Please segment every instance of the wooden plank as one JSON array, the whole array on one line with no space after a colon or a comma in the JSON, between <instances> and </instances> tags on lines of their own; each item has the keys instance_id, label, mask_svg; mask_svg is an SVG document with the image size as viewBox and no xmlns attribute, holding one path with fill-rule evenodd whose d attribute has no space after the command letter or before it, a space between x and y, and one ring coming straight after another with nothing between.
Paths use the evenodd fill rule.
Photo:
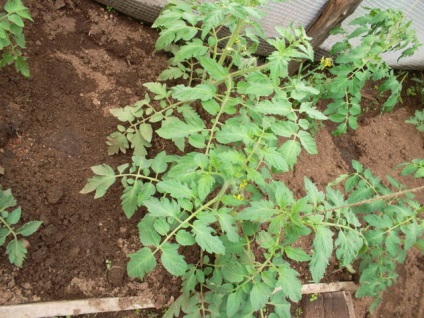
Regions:
<instances>
[{"instance_id":1,"label":"wooden plank","mask_svg":"<svg viewBox=\"0 0 424 318\"><path fill-rule=\"evenodd\" d=\"M351 15L363 0L329 0L325 8L317 18L307 29L307 35L312 37L311 44L314 48L318 48L327 38L329 35L329 31L333 28L340 25L349 15Z\"/></svg>"},{"instance_id":2,"label":"wooden plank","mask_svg":"<svg viewBox=\"0 0 424 318\"><path fill-rule=\"evenodd\" d=\"M8 306L0 306L0 318L32 318L49 317L73 315L122 311L137 309L155 308L155 307L152 301L143 297L120 297L116 298L100 298L81 300L47 302Z\"/></svg>"},{"instance_id":3,"label":"wooden plank","mask_svg":"<svg viewBox=\"0 0 424 318\"><path fill-rule=\"evenodd\" d=\"M330 30L338 26L350 15L351 15L363 0L328 0L327 4L319 16L306 28L306 32L309 37L312 37L311 44L314 50L315 50L328 38ZM292 75L299 69L300 63L296 62L290 62L288 68L288 72Z\"/></svg>"},{"instance_id":4,"label":"wooden plank","mask_svg":"<svg viewBox=\"0 0 424 318\"><path fill-rule=\"evenodd\" d=\"M0 306L0 318L35 318L86 314L121 311L139 309L155 308L152 301L143 297L120 297L116 298L100 298L80 300L46 302L7 306ZM302 286L302 294L326 293L340 291L355 291L358 287L352 282L337 282L327 284L323 283L317 284L306 284ZM281 289L277 288L274 293Z\"/></svg>"},{"instance_id":5,"label":"wooden plank","mask_svg":"<svg viewBox=\"0 0 424 318\"><path fill-rule=\"evenodd\" d=\"M312 298L309 296L304 296L302 300L302 305L304 318L341 318L339 317L348 318L355 318L355 314L351 297L351 292L340 291L338 292L334 292L328 293L318 294L316 298Z\"/></svg>"}]
</instances>

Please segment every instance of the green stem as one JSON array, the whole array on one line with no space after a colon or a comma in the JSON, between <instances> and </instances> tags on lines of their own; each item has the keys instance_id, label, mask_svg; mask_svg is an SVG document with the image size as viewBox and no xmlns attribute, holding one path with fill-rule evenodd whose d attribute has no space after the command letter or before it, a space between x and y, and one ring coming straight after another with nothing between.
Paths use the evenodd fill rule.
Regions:
<instances>
[{"instance_id":1,"label":"green stem","mask_svg":"<svg viewBox=\"0 0 424 318\"><path fill-rule=\"evenodd\" d=\"M214 204L215 202L220 200L227 190L229 186L228 184L224 184L217 196L216 196L198 209L192 214L178 225L171 233L167 235L160 245L153 251L153 255L154 255L161 249L163 245L169 241L185 224L189 224L189 222L197 216L197 215L208 207Z\"/></svg>"},{"instance_id":2,"label":"green stem","mask_svg":"<svg viewBox=\"0 0 424 318\"><path fill-rule=\"evenodd\" d=\"M229 79L226 81L227 89L225 97L221 104L221 106L219 112L215 117L215 121L211 129L211 132L209 140L206 149L205 154L208 155L214 136L214 134L220 118L223 113L227 103L230 100L232 87L233 81Z\"/></svg>"},{"instance_id":3,"label":"green stem","mask_svg":"<svg viewBox=\"0 0 424 318\"><path fill-rule=\"evenodd\" d=\"M128 173L130 174L120 174L115 176L118 177L135 177L137 179L143 179L156 182L160 182L160 180L156 178L148 177L143 175L137 174L132 174ZM140 169L139 170L140 172Z\"/></svg>"},{"instance_id":4,"label":"green stem","mask_svg":"<svg viewBox=\"0 0 424 318\"><path fill-rule=\"evenodd\" d=\"M238 38L242 29L244 25L244 20L240 19L239 18L237 24L236 28L232 34L231 37L228 42L218 62L218 64L223 65L228 54L232 48L234 44Z\"/></svg>"},{"instance_id":5,"label":"green stem","mask_svg":"<svg viewBox=\"0 0 424 318\"><path fill-rule=\"evenodd\" d=\"M405 190L394 193L389 194L375 197L370 199L365 200L350 204L345 205L343 206L335 207L321 211L320 214L324 214L331 211L347 208L355 207L381 200L385 200L397 197L398 196L403 195L408 193L412 193L422 191L424 190L424 186ZM307 217L310 215L306 215L303 217Z\"/></svg>"},{"instance_id":6,"label":"green stem","mask_svg":"<svg viewBox=\"0 0 424 318\"><path fill-rule=\"evenodd\" d=\"M11 232L12 234L13 235L15 240L17 239L17 236L15 232L12 227L8 224L4 218L0 216L0 220L9 231L9 233L8 233L3 237L7 237ZM0 211L0 212L4 212L2 211Z\"/></svg>"},{"instance_id":7,"label":"green stem","mask_svg":"<svg viewBox=\"0 0 424 318\"><path fill-rule=\"evenodd\" d=\"M410 221L415 219L415 216L411 217L403 221L402 222L395 225L390 228L383 233L384 234L388 233L397 228L401 226L406 223L410 222Z\"/></svg>"}]
</instances>

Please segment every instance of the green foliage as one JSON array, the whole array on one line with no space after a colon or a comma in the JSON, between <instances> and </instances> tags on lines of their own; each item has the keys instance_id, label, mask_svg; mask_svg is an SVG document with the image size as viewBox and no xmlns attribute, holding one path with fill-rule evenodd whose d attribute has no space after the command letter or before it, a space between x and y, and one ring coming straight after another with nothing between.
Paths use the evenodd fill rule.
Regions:
<instances>
[{"instance_id":1,"label":"green foliage","mask_svg":"<svg viewBox=\"0 0 424 318\"><path fill-rule=\"evenodd\" d=\"M14 226L21 220L21 208L16 206L16 201L11 192L11 190L3 190L0 186L0 246L4 245L8 240L6 247L6 253L10 262L16 266L21 267L26 256L27 251L24 240L18 238L19 235L25 237L32 235L39 228L42 223L41 221L30 221L21 226L16 230ZM8 241L10 234L13 238Z\"/></svg>"},{"instance_id":2,"label":"green foliage","mask_svg":"<svg viewBox=\"0 0 424 318\"><path fill-rule=\"evenodd\" d=\"M412 124L416 126L417 130L422 131L424 131L424 109L420 111L419 110L415 111L415 112L414 116L405 121L407 123Z\"/></svg>"},{"instance_id":3,"label":"green foliage","mask_svg":"<svg viewBox=\"0 0 424 318\"><path fill-rule=\"evenodd\" d=\"M25 42L25 37L23 32L24 26L24 19L32 21L31 15L28 10L23 4L21 0L7 0L7 1L3 8L4 12L0 12L0 50L1 54L0 63L0 68L10 64L14 63L16 70L26 77L30 76L29 68L25 58L22 54L22 49L26 49Z\"/></svg>"},{"instance_id":4,"label":"green foliage","mask_svg":"<svg viewBox=\"0 0 424 318\"><path fill-rule=\"evenodd\" d=\"M397 12L373 10L362 20L354 21L361 28L339 45L331 72L317 72L330 65L328 59L308 73L288 76L289 61L313 60L313 50L303 28L277 28L279 37L267 40L257 22L261 15L256 6L267 1L225 1L203 2L171 0L153 26L161 30L156 47L171 52L168 68L159 75L160 80L178 79L178 84L170 87L161 82L144 83L149 93L136 104L110 111L122 124L108 138L109 154L133 150L132 163L113 168L106 165L92 167L95 176L89 179L81 193L95 192L95 197L101 197L119 179L123 187L122 207L127 217L132 217L141 209L146 212L137 226L143 248L129 256L128 275L143 279L160 262L169 273L182 278L182 294L170 307L165 317L179 316L182 312L189 317L250 317L259 311L263 316L265 307L273 309L272 317L290 317L290 301L297 302L301 297L301 282L293 264L301 263L310 270L313 280L317 282L324 277L332 254L341 267L353 271L353 261L361 260L361 286L357 295L378 296L395 278L395 264L403 262L406 251L418 241L422 234L424 226L419 217L420 206L394 178L388 177L389 187L358 162L353 162L354 173L340 176L323 191L305 176L305 195L299 199L283 182L273 180L273 174L287 172L294 168L301 152L316 154L317 148L313 133L319 123L329 119L345 125L336 132L343 133L347 126L354 128L358 114L360 90L367 79L380 80L387 76L383 89L393 91L383 110L391 109L399 91L396 79L379 56L383 51L401 49L407 56L415 46L415 38L396 31L389 37L386 30L390 22L397 31L406 28ZM169 155L164 151L152 156L148 151L155 138L177 146L180 155ZM262 64L253 54L260 40L266 41L276 49ZM189 263L181 253L181 246L190 246L199 258ZM332 98L335 102L323 113L315 104L321 98ZM312 245L300 247L294 244L307 235L312 239ZM349 40L360 35L362 43L356 52ZM230 30L230 36L218 36L223 26ZM343 99L347 106L333 106ZM375 31L364 31L365 25ZM344 114L337 113L344 107Z\"/></svg>"},{"instance_id":5,"label":"green foliage","mask_svg":"<svg viewBox=\"0 0 424 318\"><path fill-rule=\"evenodd\" d=\"M348 127L354 129L358 128L357 120L361 110L361 90L369 80L378 81L378 89L380 93L391 92L381 110L390 111L399 101L402 87L395 74L382 59L381 54L390 51L400 51L400 58L412 55L420 45L416 37L415 31L410 28L412 22L405 22L403 12L391 10L370 9L369 14L355 19L349 23L357 28L352 33L347 34L340 28L333 30L333 33L341 33L345 39L332 47L331 54L335 55L334 66L330 68L329 72L337 77L323 85L327 88L326 98L333 99L324 113L329 116L329 119L340 124L334 132L337 135L345 133Z\"/></svg>"}]
</instances>

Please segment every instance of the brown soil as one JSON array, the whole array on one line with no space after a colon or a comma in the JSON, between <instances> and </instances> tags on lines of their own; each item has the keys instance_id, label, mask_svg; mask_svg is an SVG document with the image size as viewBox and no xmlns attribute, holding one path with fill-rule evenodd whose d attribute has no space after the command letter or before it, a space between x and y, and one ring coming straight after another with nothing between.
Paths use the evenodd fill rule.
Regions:
<instances>
[{"instance_id":1,"label":"brown soil","mask_svg":"<svg viewBox=\"0 0 424 318\"><path fill-rule=\"evenodd\" d=\"M165 56L154 52L156 32L134 20L107 10L96 3L86 0L44 1L28 0L27 4L36 22L27 25L27 53L32 78L26 79L16 73L12 67L1 70L0 87L0 165L6 170L0 181L5 188L11 188L24 212L23 221L40 220L44 222L40 230L29 238L30 245L28 257L22 270L11 266L4 255L4 247L0 248L0 305L7 305L40 301L100 297L143 295L151 299L161 308L178 295L179 283L159 267L143 281L129 279L125 273L127 254L140 248L136 226L141 214L127 220L121 209L119 185L113 187L107 196L98 200L78 193L91 175L90 166L102 163L116 166L129 160L124 156L108 157L104 138L113 131L117 123L109 114L108 109L132 103L144 96L143 82L154 81L167 62ZM403 106L388 114L375 116L372 111L365 114L360 129L348 136L336 139L331 136L329 127L321 129L317 135L319 155L314 156L302 155L295 171L282 177L289 186L300 194L303 190L303 175L307 176L321 187L342 173L348 172L351 159L357 159L379 176L392 173L391 169L397 164L424 156L423 135L404 122L420 105L417 99L405 97ZM399 268L400 282L386 293L383 303L372 317L424 317L423 290L422 286L424 257L413 250L409 256L405 266ZM355 302L358 317L366 317L369 300L360 300ZM334 279L350 279L335 268L330 273ZM404 177L403 181L411 187L421 185L419 181ZM112 261L113 270L107 271L106 261ZM95 317L121 317L117 313ZM143 317L132 312L131 316Z\"/></svg>"}]
</instances>

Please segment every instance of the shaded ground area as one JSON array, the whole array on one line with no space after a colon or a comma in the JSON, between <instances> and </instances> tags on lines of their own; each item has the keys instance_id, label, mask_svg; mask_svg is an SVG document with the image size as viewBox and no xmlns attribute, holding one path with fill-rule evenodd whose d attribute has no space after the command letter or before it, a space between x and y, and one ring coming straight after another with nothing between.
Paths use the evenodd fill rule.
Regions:
<instances>
[{"instance_id":1,"label":"shaded ground area","mask_svg":"<svg viewBox=\"0 0 424 318\"><path fill-rule=\"evenodd\" d=\"M139 248L136 225L140 214L128 221L120 209L119 184L104 198L94 201L92 196L79 194L91 172L89 167L103 162L113 166L128 161L125 156L108 157L105 140L117 123L108 113L108 109L129 104L144 96L143 82L154 81L167 62L165 57L153 51L156 34L150 28L88 0L42 1L31 0L26 2L35 20L26 29L28 45L27 53L32 74L30 79L24 79L11 68L1 69L0 86L0 165L6 169L0 181L5 188L11 188L24 212L23 221L40 220L44 222L40 230L29 238L30 243L29 254L23 269L13 268L4 257L0 257L0 305L52 300L100 297L143 295L152 299L160 306L168 304L179 291L179 283L159 267L143 281L131 280L125 274L127 255ZM405 96L403 105L392 113L381 116L369 110L362 120L362 127L351 135L336 139L331 136L330 127L321 129L317 135L319 155L314 156L302 155L295 171L280 177L300 195L303 190L303 175L307 176L322 188L337 176L350 170L350 160L357 159L379 176L392 173L391 169L397 164L424 156L423 135L404 122L416 109L422 107L418 99ZM424 317L423 290L422 286L424 257L412 251L404 267L399 268L399 284L391 288L374 317ZM350 280L356 278L330 267L328 279ZM366 317L367 300L356 301L357 317ZM419 181L408 178L402 180L411 187L421 185ZM112 261L113 270L107 270L106 261ZM117 313L95 317L121 317ZM130 316L139 316L135 311Z\"/></svg>"}]
</instances>

